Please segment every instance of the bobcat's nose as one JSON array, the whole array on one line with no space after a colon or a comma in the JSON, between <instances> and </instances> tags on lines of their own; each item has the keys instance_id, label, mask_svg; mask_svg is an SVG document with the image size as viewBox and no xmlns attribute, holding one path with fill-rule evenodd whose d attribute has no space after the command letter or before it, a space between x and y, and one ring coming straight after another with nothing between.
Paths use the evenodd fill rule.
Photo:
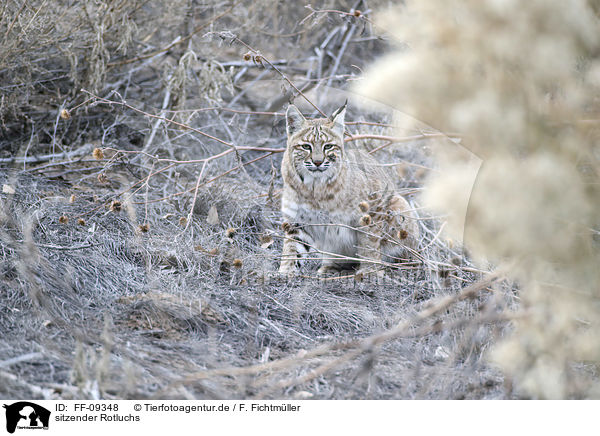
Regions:
<instances>
[{"instance_id":1,"label":"bobcat's nose","mask_svg":"<svg viewBox=\"0 0 600 436\"><path fill-rule=\"evenodd\" d=\"M323 163L323 160L313 160L314 165L318 167Z\"/></svg>"}]
</instances>

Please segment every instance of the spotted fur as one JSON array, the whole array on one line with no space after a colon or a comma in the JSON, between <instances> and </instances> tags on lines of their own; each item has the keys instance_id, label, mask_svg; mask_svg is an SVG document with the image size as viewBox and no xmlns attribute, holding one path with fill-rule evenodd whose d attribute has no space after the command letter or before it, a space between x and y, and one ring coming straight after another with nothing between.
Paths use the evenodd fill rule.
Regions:
<instances>
[{"instance_id":1,"label":"spotted fur","mask_svg":"<svg viewBox=\"0 0 600 436\"><path fill-rule=\"evenodd\" d=\"M299 255L308 247L321 253L322 263L319 273L323 274L329 270L347 268L358 262L361 272L381 260L394 261L407 256L406 247L415 248L419 237L419 231L415 215L407 201L395 191L394 184L386 170L372 156L358 150L346 149L344 143L344 127L345 105L333 114L330 118L307 120L294 105L290 105L286 113L287 127L287 145L282 162L282 173L284 184L281 207L286 235L284 242L280 272L287 273L294 271Z\"/></svg>"}]
</instances>

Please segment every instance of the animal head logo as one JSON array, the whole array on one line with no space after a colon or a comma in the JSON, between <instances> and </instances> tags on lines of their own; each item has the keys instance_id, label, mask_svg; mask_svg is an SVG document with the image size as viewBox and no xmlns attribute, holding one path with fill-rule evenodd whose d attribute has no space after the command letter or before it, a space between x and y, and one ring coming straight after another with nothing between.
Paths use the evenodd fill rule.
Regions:
<instances>
[{"instance_id":1,"label":"animal head logo","mask_svg":"<svg viewBox=\"0 0 600 436\"><path fill-rule=\"evenodd\" d=\"M22 428L42 428L47 429L49 425L50 411L34 403L22 401L7 405L2 405L6 410L6 428L9 433L14 433L17 427Z\"/></svg>"}]
</instances>

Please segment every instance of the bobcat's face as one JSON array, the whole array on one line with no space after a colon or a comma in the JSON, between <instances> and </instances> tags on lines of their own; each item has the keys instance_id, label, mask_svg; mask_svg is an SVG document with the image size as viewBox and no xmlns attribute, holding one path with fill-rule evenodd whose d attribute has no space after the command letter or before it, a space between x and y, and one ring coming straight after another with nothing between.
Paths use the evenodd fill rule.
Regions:
<instances>
[{"instance_id":1,"label":"bobcat's face","mask_svg":"<svg viewBox=\"0 0 600 436\"><path fill-rule=\"evenodd\" d=\"M302 135L294 141L292 152L294 163L294 167L299 174L312 174L316 178L329 178L338 172L340 167L340 159L342 156L342 149L341 138L337 138L322 129L321 126L316 125L308 129L305 135Z\"/></svg>"},{"instance_id":2,"label":"bobcat's face","mask_svg":"<svg viewBox=\"0 0 600 436\"><path fill-rule=\"evenodd\" d=\"M345 108L338 110L331 119L306 120L294 105L290 105L286 114L288 137L288 151L292 166L297 174L304 183L309 183L315 181L329 181L335 178L341 169L344 150L343 145L343 134L344 128L343 119Z\"/></svg>"}]
</instances>

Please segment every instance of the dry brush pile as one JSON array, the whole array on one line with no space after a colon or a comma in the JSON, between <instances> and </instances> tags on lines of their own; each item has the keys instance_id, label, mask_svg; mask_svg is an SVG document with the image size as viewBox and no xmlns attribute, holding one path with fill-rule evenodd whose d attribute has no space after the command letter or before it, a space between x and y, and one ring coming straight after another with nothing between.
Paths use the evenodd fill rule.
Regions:
<instances>
[{"instance_id":1,"label":"dry brush pile","mask_svg":"<svg viewBox=\"0 0 600 436\"><path fill-rule=\"evenodd\" d=\"M0 396L9 398L510 398L514 395L499 370L487 361L487 351L510 330L519 296L503 270L495 273L474 264L458 242L443 238L446 216L434 216L422 207L423 179L432 174L445 174L436 157L443 151L463 156L459 134L446 135L381 106L365 106L362 99L347 92L370 64L390 46L390 35L372 19L372 9L383 9L387 2L331 0L313 8L301 2L254 1L175 2L121 1L54 2L9 0L0 7L0 186ZM283 234L278 202L281 187L280 162L285 132L282 112L291 100L312 117L327 115L350 96L347 147L363 147L398 173L398 186L419 213L423 238L412 261L378 279L359 281L348 275L318 281L315 262L307 259L299 276L287 281L276 275Z\"/></svg>"}]
</instances>

